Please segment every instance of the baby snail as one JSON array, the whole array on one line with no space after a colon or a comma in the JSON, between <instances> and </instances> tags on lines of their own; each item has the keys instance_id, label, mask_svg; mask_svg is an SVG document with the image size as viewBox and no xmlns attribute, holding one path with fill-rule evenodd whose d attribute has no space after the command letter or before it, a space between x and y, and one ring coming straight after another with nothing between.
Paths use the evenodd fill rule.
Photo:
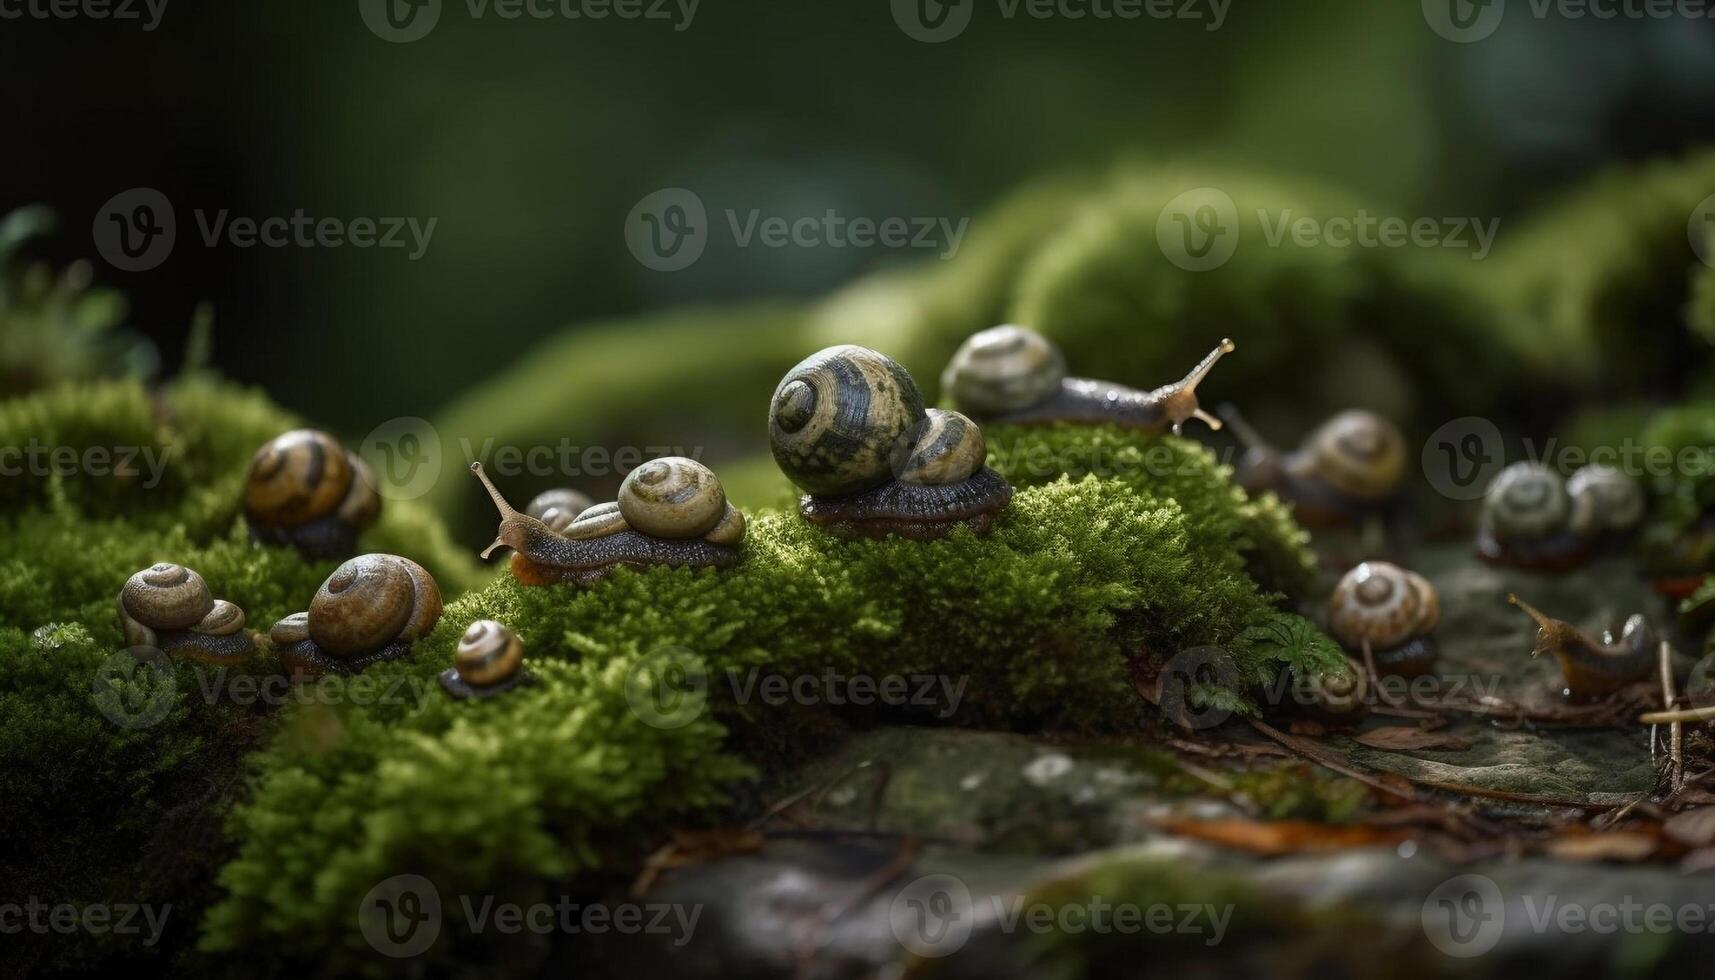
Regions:
<instances>
[{"instance_id":1,"label":"baby snail","mask_svg":"<svg viewBox=\"0 0 1715 980\"><path fill-rule=\"evenodd\" d=\"M1610 695L1648 677L1657 664L1656 640L1646 618L1640 613L1627 619L1617 640L1608 630L1598 642L1568 623L1548 616L1515 595L1509 594L1508 601L1531 617L1539 626L1533 657L1552 654L1559 663L1565 682L1562 694L1571 701L1588 702Z\"/></svg>"},{"instance_id":2,"label":"baby snail","mask_svg":"<svg viewBox=\"0 0 1715 980\"><path fill-rule=\"evenodd\" d=\"M177 564L161 562L134 574L127 580L118 597L118 617L128 646L152 648L211 665L233 665L247 660L256 650L255 634L244 630L245 613L230 601L214 599L204 579L193 570Z\"/></svg>"},{"instance_id":3,"label":"baby snail","mask_svg":"<svg viewBox=\"0 0 1715 980\"><path fill-rule=\"evenodd\" d=\"M1340 412L1317 428L1299 449L1285 453L1267 443L1231 405L1223 405L1219 411L1246 449L1238 467L1238 481L1250 494L1273 490L1282 500L1292 503L1295 517L1306 526L1318 528L1346 527L1360 524L1367 515L1384 515L1398 499L1405 484L1407 455L1405 441L1397 427L1381 416L1363 409Z\"/></svg>"},{"instance_id":4,"label":"baby snail","mask_svg":"<svg viewBox=\"0 0 1715 980\"><path fill-rule=\"evenodd\" d=\"M445 690L456 699L489 698L530 682L531 676L522 669L523 649L521 640L511 629L494 620L478 620L471 624L461 638L455 651L455 666L440 674L440 681Z\"/></svg>"},{"instance_id":5,"label":"baby snail","mask_svg":"<svg viewBox=\"0 0 1715 980\"><path fill-rule=\"evenodd\" d=\"M302 429L286 432L261 447L253 457L246 479L243 497L244 509L253 539L264 544L293 547L310 558L344 557L355 550L358 535L377 521L382 503L367 462L338 443L332 436L318 430Z\"/></svg>"},{"instance_id":6,"label":"baby snail","mask_svg":"<svg viewBox=\"0 0 1715 980\"><path fill-rule=\"evenodd\" d=\"M977 332L963 343L944 370L940 383L957 409L984 423L1035 424L1053 423L1112 424L1153 434L1181 434L1184 423L1195 418L1218 430L1222 422L1200 408L1195 390L1221 357L1237 348L1226 338L1182 379L1147 392L1106 381L1067 377L1065 357L1053 343L1035 331L1017 325L1003 325Z\"/></svg>"},{"instance_id":7,"label":"baby snail","mask_svg":"<svg viewBox=\"0 0 1715 980\"><path fill-rule=\"evenodd\" d=\"M685 457L666 457L645 462L625 477L615 501L588 507L557 531L542 520L512 508L484 472L480 462L471 463L471 472L482 482L502 517L496 539L481 554L486 559L498 548L509 547L514 551L510 569L521 584L533 585L570 581L584 586L599 580L620 566L645 567L654 565L725 568L737 563L745 530L744 515L727 501L720 481L707 466Z\"/></svg>"},{"instance_id":8,"label":"baby snail","mask_svg":"<svg viewBox=\"0 0 1715 980\"><path fill-rule=\"evenodd\" d=\"M1439 651L1432 634L1439 620L1439 600L1435 589L1423 576L1387 562L1373 561L1358 564L1338 581L1328 605L1329 632L1350 652L1373 661L1377 676L1417 677L1432 670Z\"/></svg>"},{"instance_id":9,"label":"baby snail","mask_svg":"<svg viewBox=\"0 0 1715 980\"><path fill-rule=\"evenodd\" d=\"M443 611L439 585L423 567L405 558L387 554L366 554L346 561L329 576L313 598L308 611L289 615L273 626L268 637L295 678L315 678L329 673L355 674L375 664L408 656L412 642L428 634Z\"/></svg>"},{"instance_id":10,"label":"baby snail","mask_svg":"<svg viewBox=\"0 0 1715 980\"><path fill-rule=\"evenodd\" d=\"M1485 493L1478 525L1477 549L1479 557L1492 563L1540 571L1562 571L1582 563L1596 547L1612 547L1619 543L1641 522L1645 508L1642 491L1630 477L1607 466L1591 465L1576 471L1567 483L1555 471L1540 463L1519 462L1502 469Z\"/></svg>"},{"instance_id":11,"label":"baby snail","mask_svg":"<svg viewBox=\"0 0 1715 980\"><path fill-rule=\"evenodd\" d=\"M1348 661L1330 670L1317 673L1294 671L1293 680L1295 701L1326 721L1339 724L1356 722L1368 712L1369 685L1364 671Z\"/></svg>"},{"instance_id":12,"label":"baby snail","mask_svg":"<svg viewBox=\"0 0 1715 980\"><path fill-rule=\"evenodd\" d=\"M525 514L542 522L556 533L562 533L578 516L592 507L595 503L589 496L569 488L557 488L542 492L530 501L525 510Z\"/></svg>"},{"instance_id":13,"label":"baby snail","mask_svg":"<svg viewBox=\"0 0 1715 980\"><path fill-rule=\"evenodd\" d=\"M822 350L793 367L777 386L768 409L771 453L784 474L808 494L800 501L800 512L811 522L841 536L881 538L891 534L918 540L941 538L963 524L980 534L989 530L1011 501L1012 489L998 473L986 467L986 444L980 428L960 412L926 409L916 383L902 366L880 352L844 344Z\"/></svg>"}]
</instances>

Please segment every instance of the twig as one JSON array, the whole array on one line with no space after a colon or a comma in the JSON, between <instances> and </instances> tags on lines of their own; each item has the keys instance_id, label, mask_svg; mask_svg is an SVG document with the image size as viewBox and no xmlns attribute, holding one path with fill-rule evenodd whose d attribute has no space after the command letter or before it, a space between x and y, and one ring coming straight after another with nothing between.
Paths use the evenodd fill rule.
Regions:
<instances>
[{"instance_id":1,"label":"twig","mask_svg":"<svg viewBox=\"0 0 1715 980\"><path fill-rule=\"evenodd\" d=\"M1715 720L1715 705L1696 708L1669 710L1644 713L1638 717L1637 722L1645 725L1676 724L1686 722L1697 722Z\"/></svg>"},{"instance_id":2,"label":"twig","mask_svg":"<svg viewBox=\"0 0 1715 980\"><path fill-rule=\"evenodd\" d=\"M1672 650L1668 642L1664 640L1659 645L1661 683L1665 709L1670 711L1674 709L1677 700L1672 665ZM1676 791L1683 777L1683 741L1682 722L1675 720L1670 722L1671 761L1670 766L1670 791Z\"/></svg>"},{"instance_id":3,"label":"twig","mask_svg":"<svg viewBox=\"0 0 1715 980\"><path fill-rule=\"evenodd\" d=\"M823 904L798 951L796 977L811 977L815 958L825 941L827 930L854 908L878 894L892 882L907 873L915 864L921 850L921 843L917 838L909 836L900 839L897 851L893 858L876 872L859 883L857 889L844 900Z\"/></svg>"},{"instance_id":4,"label":"twig","mask_svg":"<svg viewBox=\"0 0 1715 980\"><path fill-rule=\"evenodd\" d=\"M1620 804L1602 804L1546 795L1522 793L1460 784L1426 780L1414 780L1417 784L1434 789L1467 796L1530 804L1589 810L1608 810L1616 808Z\"/></svg>"},{"instance_id":5,"label":"twig","mask_svg":"<svg viewBox=\"0 0 1715 980\"><path fill-rule=\"evenodd\" d=\"M1344 763L1314 744L1276 729L1264 722L1254 718L1246 720L1260 733L1313 762L1341 775L1355 779L1376 790L1403 800L1417 801L1417 796L1390 785L1371 774Z\"/></svg>"}]
</instances>

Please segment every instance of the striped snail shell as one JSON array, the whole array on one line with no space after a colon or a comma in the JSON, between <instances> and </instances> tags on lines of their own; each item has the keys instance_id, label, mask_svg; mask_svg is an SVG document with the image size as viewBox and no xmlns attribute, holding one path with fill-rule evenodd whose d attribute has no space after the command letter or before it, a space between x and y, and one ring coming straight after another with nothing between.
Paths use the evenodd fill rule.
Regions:
<instances>
[{"instance_id":1,"label":"striped snail shell","mask_svg":"<svg viewBox=\"0 0 1715 980\"><path fill-rule=\"evenodd\" d=\"M376 651L395 642L409 642L427 634L438 620L443 606L438 586L426 570L416 563L394 555L368 554L346 561L323 583L308 609L308 634L322 650L331 655L345 657Z\"/></svg>"},{"instance_id":2,"label":"striped snail shell","mask_svg":"<svg viewBox=\"0 0 1715 980\"><path fill-rule=\"evenodd\" d=\"M616 502L619 513L633 530L658 538L691 538L703 536L719 524L728 507L723 487L713 471L697 461L683 457L665 457L646 462L629 473L621 485Z\"/></svg>"},{"instance_id":3,"label":"striped snail shell","mask_svg":"<svg viewBox=\"0 0 1715 980\"><path fill-rule=\"evenodd\" d=\"M288 647L310 639L309 616L308 612L297 612L284 617L272 626L269 633L269 639L274 646L281 648Z\"/></svg>"},{"instance_id":4,"label":"striped snail shell","mask_svg":"<svg viewBox=\"0 0 1715 980\"><path fill-rule=\"evenodd\" d=\"M1572 502L1561 476L1541 463L1519 462L1508 466L1497 475L1485 493L1482 509L1483 522L1497 540L1523 540L1548 538L1565 529L1571 518Z\"/></svg>"},{"instance_id":5,"label":"striped snail shell","mask_svg":"<svg viewBox=\"0 0 1715 980\"><path fill-rule=\"evenodd\" d=\"M1329 628L1334 637L1348 649L1361 649L1366 639L1374 649L1385 650L1432 631L1439 619L1439 600L1433 586L1420 575L1390 563L1375 561L1360 564L1347 573L1337 584L1329 603Z\"/></svg>"},{"instance_id":6,"label":"striped snail shell","mask_svg":"<svg viewBox=\"0 0 1715 980\"><path fill-rule=\"evenodd\" d=\"M769 414L769 431L772 455L789 480L813 495L848 495L878 487L893 479L892 454L899 438L926 418L924 401L912 377L901 365L879 352L858 346L844 345L825 349L805 359L788 372L773 394Z\"/></svg>"},{"instance_id":7,"label":"striped snail shell","mask_svg":"<svg viewBox=\"0 0 1715 980\"><path fill-rule=\"evenodd\" d=\"M1034 405L1057 391L1066 375L1066 361L1057 346L1037 332L1015 325L1003 325L980 331L970 337L958 348L941 377L942 391L961 407L984 416L1004 414Z\"/></svg>"},{"instance_id":8,"label":"striped snail shell","mask_svg":"<svg viewBox=\"0 0 1715 980\"><path fill-rule=\"evenodd\" d=\"M577 516L590 508L595 502L585 494L571 488L555 488L543 492L532 499L525 509L526 514L543 522L558 533L562 532Z\"/></svg>"},{"instance_id":9,"label":"striped snail shell","mask_svg":"<svg viewBox=\"0 0 1715 980\"><path fill-rule=\"evenodd\" d=\"M1592 536L1606 532L1630 530L1643 519L1645 508L1644 494L1635 479L1612 467L1593 463L1576 470L1567 482L1566 490L1573 503L1571 526L1579 535Z\"/></svg>"},{"instance_id":10,"label":"striped snail shell","mask_svg":"<svg viewBox=\"0 0 1715 980\"><path fill-rule=\"evenodd\" d=\"M986 442L980 428L962 413L931 408L926 410L926 418L909 429L895 446L894 470L899 481L915 485L942 486L965 480L984 466L986 459Z\"/></svg>"},{"instance_id":11,"label":"striped snail shell","mask_svg":"<svg viewBox=\"0 0 1715 980\"><path fill-rule=\"evenodd\" d=\"M133 574L125 584L120 595L121 613L151 630L181 630L195 627L216 611L216 603L206 583L198 573L181 565L163 562Z\"/></svg>"},{"instance_id":12,"label":"striped snail shell","mask_svg":"<svg viewBox=\"0 0 1715 980\"><path fill-rule=\"evenodd\" d=\"M455 652L455 664L459 677L473 686L486 687L513 677L518 673L523 661L523 646L518 636L509 628L494 620L479 620L472 623L461 637Z\"/></svg>"},{"instance_id":13,"label":"striped snail shell","mask_svg":"<svg viewBox=\"0 0 1715 980\"><path fill-rule=\"evenodd\" d=\"M1391 422L1374 413L1361 410L1349 410L1336 415L1315 430L1300 452L1294 454L1288 468L1295 475L1316 477L1344 494L1359 500L1379 500L1392 496L1403 482L1406 468L1406 449L1404 437Z\"/></svg>"}]
</instances>

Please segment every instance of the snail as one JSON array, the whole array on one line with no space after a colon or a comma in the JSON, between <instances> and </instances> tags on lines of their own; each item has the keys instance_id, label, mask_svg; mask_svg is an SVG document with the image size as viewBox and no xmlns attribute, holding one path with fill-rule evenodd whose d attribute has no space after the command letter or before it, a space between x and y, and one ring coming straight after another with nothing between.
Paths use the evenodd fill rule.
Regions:
<instances>
[{"instance_id":1,"label":"snail","mask_svg":"<svg viewBox=\"0 0 1715 980\"><path fill-rule=\"evenodd\" d=\"M542 522L556 533L562 533L578 516L592 507L595 503L590 497L576 490L568 488L557 488L545 491L533 498L525 509L525 514Z\"/></svg>"},{"instance_id":2,"label":"snail","mask_svg":"<svg viewBox=\"0 0 1715 980\"><path fill-rule=\"evenodd\" d=\"M428 571L413 561L391 554L366 554L346 561L331 574L312 599L308 611L289 615L272 626L269 639L295 677L316 677L328 673L355 674L376 663L407 657L413 641L427 635L441 616L442 602L439 587Z\"/></svg>"},{"instance_id":3,"label":"snail","mask_svg":"<svg viewBox=\"0 0 1715 980\"><path fill-rule=\"evenodd\" d=\"M1381 416L1363 409L1340 412L1317 428L1299 449L1285 453L1268 444L1231 405L1223 405L1219 413L1233 429L1246 450L1238 466L1238 481L1250 494L1271 491L1294 505L1294 516L1309 527L1343 527L1361 523L1366 515L1386 513L1398 499L1405 484L1407 455L1405 441L1398 428Z\"/></svg>"},{"instance_id":4,"label":"snail","mask_svg":"<svg viewBox=\"0 0 1715 980\"><path fill-rule=\"evenodd\" d=\"M300 429L283 433L260 448L253 458L244 484L243 505L253 540L266 544L294 547L309 558L346 557L355 549L358 535L377 520L382 503L372 474L365 460L341 446L332 436L318 430Z\"/></svg>"},{"instance_id":5,"label":"snail","mask_svg":"<svg viewBox=\"0 0 1715 980\"><path fill-rule=\"evenodd\" d=\"M1646 505L1644 494L1637 481L1614 467L1591 463L1575 471L1567 482L1566 489L1573 504L1569 523L1573 532L1600 545L1617 545L1643 521Z\"/></svg>"},{"instance_id":6,"label":"snail","mask_svg":"<svg viewBox=\"0 0 1715 980\"><path fill-rule=\"evenodd\" d=\"M178 564L162 562L134 574L127 580L118 597L118 617L128 646L149 647L213 665L229 665L244 662L256 651L255 633L244 630L245 615L242 609L229 601L215 599L201 574Z\"/></svg>"},{"instance_id":7,"label":"snail","mask_svg":"<svg viewBox=\"0 0 1715 980\"><path fill-rule=\"evenodd\" d=\"M494 620L479 620L472 623L461 637L455 652L455 666L440 674L440 681L446 691L456 699L488 698L530 682L530 675L522 669L523 643L511 629Z\"/></svg>"},{"instance_id":8,"label":"snail","mask_svg":"<svg viewBox=\"0 0 1715 980\"><path fill-rule=\"evenodd\" d=\"M1222 422L1199 407L1195 390L1222 356L1237 349L1231 340L1225 339L1181 380L1146 392L1106 381L1067 377L1065 356L1049 339L1022 326L1004 325L980 331L964 341L942 373L941 384L957 409L984 423L1043 424L1057 422L1112 424L1153 434L1181 434L1184 423L1197 418L1218 431Z\"/></svg>"},{"instance_id":9,"label":"snail","mask_svg":"<svg viewBox=\"0 0 1715 980\"><path fill-rule=\"evenodd\" d=\"M1435 589L1423 576L1387 562L1373 561L1359 564L1344 575L1337 584L1329 601L1328 618L1330 632L1347 650L1373 660L1377 675L1413 677L1430 672L1439 653L1432 632L1439 621L1439 600Z\"/></svg>"},{"instance_id":10,"label":"snail","mask_svg":"<svg viewBox=\"0 0 1715 980\"><path fill-rule=\"evenodd\" d=\"M1335 723L1353 723L1368 712L1369 685L1364 671L1347 661L1334 668L1317 673L1293 671L1294 695L1296 702L1327 721Z\"/></svg>"},{"instance_id":11,"label":"snail","mask_svg":"<svg viewBox=\"0 0 1715 980\"><path fill-rule=\"evenodd\" d=\"M1490 563L1544 571L1564 570L1582 562L1589 554L1591 540L1573 529L1574 503L1560 475L1541 463L1521 462L1509 465L1498 474L1485 492L1478 527L1477 555Z\"/></svg>"},{"instance_id":12,"label":"snail","mask_svg":"<svg viewBox=\"0 0 1715 980\"><path fill-rule=\"evenodd\" d=\"M625 477L616 500L585 509L558 532L539 519L513 509L484 472L480 462L471 463L471 472L481 481L502 517L496 539L481 553L485 559L502 546L514 550L511 568L516 579L528 585L567 581L588 585L602 578L621 565L640 567L655 565L702 567L729 567L737 562L746 524L742 513L728 502L720 481L707 466L685 457L665 457L644 463Z\"/></svg>"},{"instance_id":13,"label":"snail","mask_svg":"<svg viewBox=\"0 0 1715 980\"><path fill-rule=\"evenodd\" d=\"M986 444L979 426L961 412L926 409L915 381L901 365L877 351L851 345L830 347L804 359L784 376L774 393L768 416L772 454L783 473L806 493L799 510L811 522L842 536L884 537L889 534L921 540L943 537L962 524L981 534L989 530L1011 501L1012 489L998 473L986 467Z\"/></svg>"},{"instance_id":14,"label":"snail","mask_svg":"<svg viewBox=\"0 0 1715 980\"><path fill-rule=\"evenodd\" d=\"M1616 692L1648 677L1657 663L1656 640L1645 616L1636 614L1627 619L1617 640L1609 631L1598 642L1568 623L1548 616L1515 595L1509 594L1508 601L1531 617L1539 626L1533 657L1552 654L1560 666L1565 683L1562 693L1572 701L1592 701Z\"/></svg>"}]
</instances>

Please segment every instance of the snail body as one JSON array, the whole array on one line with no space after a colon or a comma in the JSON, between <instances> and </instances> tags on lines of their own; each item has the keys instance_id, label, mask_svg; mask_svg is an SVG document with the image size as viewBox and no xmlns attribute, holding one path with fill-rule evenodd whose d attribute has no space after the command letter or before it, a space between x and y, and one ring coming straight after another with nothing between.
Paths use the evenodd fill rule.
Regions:
<instances>
[{"instance_id":1,"label":"snail body","mask_svg":"<svg viewBox=\"0 0 1715 980\"><path fill-rule=\"evenodd\" d=\"M1644 494L1633 479L1610 467L1592 464L1577 470L1569 481L1563 481L1558 473L1541 463L1519 462L1502 469L1485 493L1478 528L1477 546L1478 556L1492 563L1542 571L1561 571L1578 565L1597 550L1609 549L1622 544L1643 519L1645 507Z\"/></svg>"},{"instance_id":2,"label":"snail body","mask_svg":"<svg viewBox=\"0 0 1715 980\"><path fill-rule=\"evenodd\" d=\"M486 489L502 517L496 539L481 553L484 558L504 546L514 550L511 567L517 580L529 585L568 581L586 585L605 577L617 568L654 566L729 567L737 563L745 530L744 514L728 502L719 480L705 465L684 457L666 457L646 462L626 476L616 500L587 508L556 530L539 518L514 510L476 462L470 468Z\"/></svg>"},{"instance_id":3,"label":"snail body","mask_svg":"<svg viewBox=\"0 0 1715 980\"><path fill-rule=\"evenodd\" d=\"M1221 413L1247 449L1238 466L1238 481L1250 494L1271 491L1294 505L1294 517L1308 527L1347 527L1359 524L1368 516L1388 514L1398 501L1405 486L1407 456L1404 439L1398 428L1377 413L1353 409L1335 415L1316 429L1300 448L1286 453L1266 443L1232 406L1223 406Z\"/></svg>"},{"instance_id":4,"label":"snail body","mask_svg":"<svg viewBox=\"0 0 1715 980\"><path fill-rule=\"evenodd\" d=\"M261 447L254 456L245 480L243 507L253 540L266 544L293 547L308 557L323 558L347 556L355 549L358 536L379 518L381 500L368 464L328 434L317 430L303 429L286 432Z\"/></svg>"},{"instance_id":5,"label":"snail body","mask_svg":"<svg viewBox=\"0 0 1715 980\"><path fill-rule=\"evenodd\" d=\"M511 629L494 620L478 620L470 625L462 636L455 652L455 666L440 674L440 684L455 699L488 698L530 682L530 675L522 669L523 649L521 640Z\"/></svg>"},{"instance_id":6,"label":"snail body","mask_svg":"<svg viewBox=\"0 0 1715 980\"><path fill-rule=\"evenodd\" d=\"M1617 639L1609 631L1598 641L1564 621L1549 616L1510 593L1507 600L1531 617L1539 628L1532 656L1553 655L1560 666L1565 684L1562 694L1570 700L1582 702L1594 701L1615 693L1650 676L1657 663L1656 636L1643 614L1635 614L1626 620Z\"/></svg>"},{"instance_id":7,"label":"snail body","mask_svg":"<svg viewBox=\"0 0 1715 980\"><path fill-rule=\"evenodd\" d=\"M1051 341L1036 332L1017 325L1002 325L978 332L963 342L944 371L940 382L956 408L981 422L1029 425L1062 422L1078 424L1111 424L1152 434L1181 434L1184 423L1195 418L1218 430L1222 422L1199 407L1195 390L1219 359L1236 348L1232 341L1225 339L1181 380L1147 391L1099 380L1067 377L1065 357Z\"/></svg>"},{"instance_id":8,"label":"snail body","mask_svg":"<svg viewBox=\"0 0 1715 980\"><path fill-rule=\"evenodd\" d=\"M825 349L801 361L781 380L770 403L769 428L771 450L784 475L806 492L799 509L806 519L840 536L881 538L891 534L921 540L943 537L961 525L985 534L1010 503L1012 488L986 464L986 444L980 427L963 413L926 407L914 380L901 365L875 350L845 345Z\"/></svg>"},{"instance_id":9,"label":"snail body","mask_svg":"<svg viewBox=\"0 0 1715 980\"><path fill-rule=\"evenodd\" d=\"M294 676L314 677L329 673L355 674L376 663L407 657L412 643L433 629L443 609L438 585L424 567L397 555L367 554L348 560L332 573L314 596L307 611L287 616L270 628L270 641Z\"/></svg>"},{"instance_id":10,"label":"snail body","mask_svg":"<svg viewBox=\"0 0 1715 980\"><path fill-rule=\"evenodd\" d=\"M118 618L128 646L151 648L216 666L238 664L250 658L256 651L256 635L244 629L245 617L243 610L229 601L214 598L204 579L195 571L180 565L162 562L131 575L118 596Z\"/></svg>"},{"instance_id":11,"label":"snail body","mask_svg":"<svg viewBox=\"0 0 1715 980\"><path fill-rule=\"evenodd\" d=\"M1359 564L1343 576L1335 588L1328 605L1328 630L1349 652L1371 656L1378 674L1415 677L1432 671L1439 652L1432 633L1439 621L1439 599L1435 589L1423 576L1387 562L1373 561Z\"/></svg>"}]
</instances>

